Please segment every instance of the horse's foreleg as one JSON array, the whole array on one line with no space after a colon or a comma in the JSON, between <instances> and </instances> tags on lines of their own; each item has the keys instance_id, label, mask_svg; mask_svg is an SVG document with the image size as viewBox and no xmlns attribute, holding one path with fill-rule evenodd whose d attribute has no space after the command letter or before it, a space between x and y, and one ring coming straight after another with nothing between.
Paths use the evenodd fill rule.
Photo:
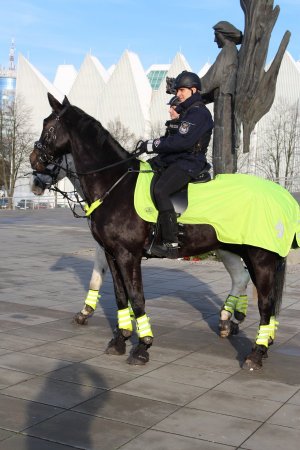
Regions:
<instances>
[{"instance_id":1,"label":"horse's foreleg","mask_svg":"<svg viewBox=\"0 0 300 450\"><path fill-rule=\"evenodd\" d=\"M73 321L78 324L83 325L87 324L88 318L92 317L97 306L99 298L101 297L99 291L103 283L108 267L105 253L103 249L97 244L95 251L95 257L93 270L91 279L89 285L89 290L87 294L83 308L74 316Z\"/></svg>"},{"instance_id":2,"label":"horse's foreleg","mask_svg":"<svg viewBox=\"0 0 300 450\"><path fill-rule=\"evenodd\" d=\"M238 323L241 323L245 319L248 305L247 286L250 279L249 273L242 263L241 258L237 255L227 251L219 249L217 252L231 278L232 286L229 294L222 307L220 314L219 328L221 337L227 337L233 334L237 334L239 330ZM237 322L231 320L233 315Z\"/></svg>"},{"instance_id":3,"label":"horse's foreleg","mask_svg":"<svg viewBox=\"0 0 300 450\"><path fill-rule=\"evenodd\" d=\"M112 340L108 343L106 350L106 354L115 355L123 355L126 350L126 341L132 334L133 329L132 324L131 315L131 311L128 305L128 297L127 293L120 269L115 259L108 255L107 254L107 259L111 272L113 280L115 296L118 309L118 322L116 327L114 331L114 336Z\"/></svg>"},{"instance_id":4,"label":"horse's foreleg","mask_svg":"<svg viewBox=\"0 0 300 450\"><path fill-rule=\"evenodd\" d=\"M141 258L133 255L124 249L118 258L118 266L122 275L122 277L132 308L136 322L136 330L139 338L139 342L132 350L127 361L130 364L139 365L143 365L149 361L149 355L148 350L151 346L153 341L153 335L149 318L145 312L145 302L143 288L141 268Z\"/></svg>"}]
</instances>

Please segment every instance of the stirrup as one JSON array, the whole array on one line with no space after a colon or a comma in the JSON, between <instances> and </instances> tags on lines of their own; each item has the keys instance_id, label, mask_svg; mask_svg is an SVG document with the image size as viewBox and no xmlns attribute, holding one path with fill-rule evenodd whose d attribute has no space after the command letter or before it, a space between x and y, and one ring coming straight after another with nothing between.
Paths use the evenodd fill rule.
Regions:
<instances>
[{"instance_id":1,"label":"stirrup","mask_svg":"<svg viewBox=\"0 0 300 450\"><path fill-rule=\"evenodd\" d=\"M178 254L179 244L177 243L165 243L165 242L161 244L154 244L151 249L151 254L152 254L159 257L163 257L171 259L176 259L178 258Z\"/></svg>"}]
</instances>

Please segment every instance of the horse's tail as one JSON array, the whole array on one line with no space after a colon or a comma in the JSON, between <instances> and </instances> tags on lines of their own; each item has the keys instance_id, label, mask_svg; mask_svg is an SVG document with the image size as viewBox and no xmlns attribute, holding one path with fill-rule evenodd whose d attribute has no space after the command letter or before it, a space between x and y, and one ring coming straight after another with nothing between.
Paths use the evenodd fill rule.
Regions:
<instances>
[{"instance_id":1,"label":"horse's tail","mask_svg":"<svg viewBox=\"0 0 300 450\"><path fill-rule=\"evenodd\" d=\"M286 267L286 258L280 257L279 257L276 263L276 267L273 286L271 294L272 302L273 306L272 315L277 316L279 313L282 301L283 291L285 281Z\"/></svg>"}]
</instances>

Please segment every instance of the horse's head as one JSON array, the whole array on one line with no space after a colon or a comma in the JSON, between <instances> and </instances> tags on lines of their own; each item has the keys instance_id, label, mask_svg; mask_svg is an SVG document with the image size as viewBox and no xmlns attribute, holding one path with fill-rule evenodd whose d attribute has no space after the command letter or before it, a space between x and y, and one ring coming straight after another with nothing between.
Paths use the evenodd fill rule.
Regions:
<instances>
[{"instance_id":1,"label":"horse's head","mask_svg":"<svg viewBox=\"0 0 300 450\"><path fill-rule=\"evenodd\" d=\"M48 189L55 184L67 176L73 183L73 184L77 182L77 177L72 177L75 173L75 167L74 160L72 154L67 154L55 161L51 164L47 165L42 173L41 172L33 171L31 182L31 191L36 195L43 195L46 189Z\"/></svg>"},{"instance_id":2,"label":"horse's head","mask_svg":"<svg viewBox=\"0 0 300 450\"><path fill-rule=\"evenodd\" d=\"M36 171L40 173L45 172L47 166L53 163L64 155L72 153L76 162L77 173L86 175L100 170L104 167L116 164L123 161L131 160L130 153L126 152L122 147L97 120L76 106L71 105L66 97L62 103L48 93L48 99L53 112L43 121L43 129L39 140L35 143L34 148L30 156L31 167Z\"/></svg>"},{"instance_id":3,"label":"horse's head","mask_svg":"<svg viewBox=\"0 0 300 450\"><path fill-rule=\"evenodd\" d=\"M65 97L63 102L61 103L57 100L48 92L48 97L49 103L52 108L52 113L43 121L43 129L39 140L35 142L34 149L30 155L30 159L31 167L38 172L44 173L48 165L63 155L70 152L70 140L68 132L63 126L61 119L63 116L71 106L67 98Z\"/></svg>"}]
</instances>

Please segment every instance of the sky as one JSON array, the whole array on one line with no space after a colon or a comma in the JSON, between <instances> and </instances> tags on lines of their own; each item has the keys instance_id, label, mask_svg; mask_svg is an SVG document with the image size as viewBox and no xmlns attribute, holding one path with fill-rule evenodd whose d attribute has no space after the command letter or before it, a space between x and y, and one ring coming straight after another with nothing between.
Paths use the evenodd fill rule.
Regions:
<instances>
[{"instance_id":1,"label":"sky","mask_svg":"<svg viewBox=\"0 0 300 450\"><path fill-rule=\"evenodd\" d=\"M87 53L95 55L106 69L118 62L126 49L137 54L145 70L152 64L160 64L171 63L177 52L183 53L194 72L198 72L206 62L213 63L219 51L214 40L213 26L220 20L227 20L242 31L244 30L244 14L238 0L81 0L0 0L1 21L0 34L0 65L8 67L9 61L9 50L12 38L15 42L15 58L17 63L19 52L50 81L54 79L57 66L61 64L73 64L78 71ZM273 3L280 6L280 13L271 36L267 63L274 57L285 31L289 30L292 34L288 50L295 60L300 60L300 0L278 0Z\"/></svg>"}]
</instances>

